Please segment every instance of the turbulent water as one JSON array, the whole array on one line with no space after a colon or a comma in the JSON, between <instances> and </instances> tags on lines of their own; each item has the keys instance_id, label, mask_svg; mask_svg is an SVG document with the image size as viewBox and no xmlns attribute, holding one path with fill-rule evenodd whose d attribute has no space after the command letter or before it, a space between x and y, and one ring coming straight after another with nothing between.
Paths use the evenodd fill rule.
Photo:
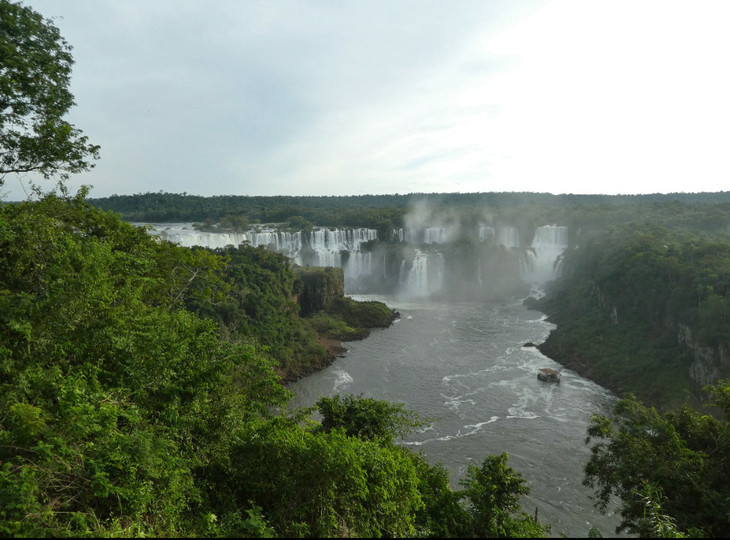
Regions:
<instances>
[{"instance_id":1,"label":"turbulent water","mask_svg":"<svg viewBox=\"0 0 730 540\"><path fill-rule=\"evenodd\" d=\"M591 452L585 444L586 429L593 413L608 413L616 398L607 390L567 370L563 370L560 384L542 383L537 378L538 368L561 368L525 342L541 343L553 328L540 313L525 309L521 303L464 304L406 303L390 297L356 296L359 300L378 299L399 311L402 317L388 329L378 330L365 340L347 343L348 352L327 368L293 384L293 406L310 406L321 396L352 393L404 403L407 407L433 420L427 427L409 436L403 443L416 451L423 451L431 463L441 462L450 471L454 489L470 463L480 465L486 455L508 452L510 466L527 479L532 494L523 498L523 508L532 515L537 507L540 522L552 524L552 536L585 537L593 525L605 536L613 536L619 517L602 515L592 507L591 490L581 485L584 466Z\"/></svg>"},{"instance_id":2,"label":"turbulent water","mask_svg":"<svg viewBox=\"0 0 730 540\"><path fill-rule=\"evenodd\" d=\"M560 385L537 381L538 369L561 367L524 343L541 343L553 328L540 313L525 309L520 302L439 304L386 297L355 297L381 300L401 313L401 319L388 329L374 332L367 340L347 343L348 352L331 366L292 385L296 396L291 406L311 406L321 397L350 392L402 403L433 422L401 443L424 453L431 463L441 462L450 472L454 489L472 462L479 466L486 455L508 452L510 466L526 478L532 494L523 498L523 508L532 515L537 507L540 522L552 524L552 536L585 537L593 525L606 536L613 536L619 517L599 514L592 506L591 491L582 486L583 470L591 452L584 442L591 415L609 412L615 398L610 392L568 370L563 370ZM348 253L344 267L345 289L351 292L358 279L370 277L378 285L388 274L385 258L359 250L362 243L377 238L375 229L317 229L304 238L302 232L285 232L265 229L243 233L213 233L196 231L190 224L156 224L149 231L184 246L201 245L214 248L248 242L254 246L264 245L289 257L293 263L340 267L343 251ZM415 228L395 231L395 237L410 243L413 253L397 267L397 288L405 299L426 298L461 275L459 261L447 261L441 253L423 245L449 243L459 232L448 227L421 224ZM529 247L522 246L516 227L482 225L478 231L479 242L492 242L520 253L520 263L510 270L526 283L541 284L560 274L561 255L568 244L568 227L553 225L539 226ZM500 267L475 257L477 282L466 284L475 291L497 279Z\"/></svg>"}]
</instances>

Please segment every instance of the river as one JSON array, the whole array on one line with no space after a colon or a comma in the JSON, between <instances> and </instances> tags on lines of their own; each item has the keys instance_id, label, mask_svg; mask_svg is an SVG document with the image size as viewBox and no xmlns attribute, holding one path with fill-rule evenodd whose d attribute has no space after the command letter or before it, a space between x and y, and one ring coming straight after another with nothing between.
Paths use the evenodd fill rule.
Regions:
<instances>
[{"instance_id":1,"label":"river","mask_svg":"<svg viewBox=\"0 0 730 540\"><path fill-rule=\"evenodd\" d=\"M442 463L450 473L453 487L457 488L470 463L480 465L486 455L508 452L508 465L525 477L532 493L522 499L524 510L533 516L536 507L540 521L552 525L552 536L585 537L593 525L605 536L614 536L618 515L603 515L593 508L590 490L582 485L583 469L591 451L584 441L592 414L608 414L616 398L611 392L567 369L563 369L560 384L540 382L537 378L537 369L562 367L525 343L542 343L553 327L541 313L525 309L521 302L449 304L407 301L383 296L352 296L357 300L380 300L400 312L401 317L389 328L375 331L365 340L345 343L348 351L328 367L291 385L294 396L291 406L311 406L322 396L353 393L402 403L432 421L425 427L401 441L415 451L423 451L430 463Z\"/></svg>"}]
</instances>

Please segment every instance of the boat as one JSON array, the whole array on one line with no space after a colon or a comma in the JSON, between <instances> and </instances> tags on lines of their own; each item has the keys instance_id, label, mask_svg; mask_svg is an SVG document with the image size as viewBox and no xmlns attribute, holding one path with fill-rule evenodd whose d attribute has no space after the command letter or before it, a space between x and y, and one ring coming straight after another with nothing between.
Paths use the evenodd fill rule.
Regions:
<instances>
[{"instance_id":1,"label":"boat","mask_svg":"<svg viewBox=\"0 0 730 540\"><path fill-rule=\"evenodd\" d=\"M545 382L560 383L560 371L555 370L550 368L540 368L537 375L538 380Z\"/></svg>"}]
</instances>

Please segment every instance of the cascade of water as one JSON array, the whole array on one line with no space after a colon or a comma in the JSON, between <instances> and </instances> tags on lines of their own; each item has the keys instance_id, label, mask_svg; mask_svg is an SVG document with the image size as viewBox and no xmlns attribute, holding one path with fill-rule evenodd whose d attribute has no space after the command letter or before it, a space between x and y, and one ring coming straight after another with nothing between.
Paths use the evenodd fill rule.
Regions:
<instances>
[{"instance_id":1,"label":"cascade of water","mask_svg":"<svg viewBox=\"0 0 730 540\"><path fill-rule=\"evenodd\" d=\"M517 228L512 226L502 226L498 228L497 237L497 243L507 248L515 248L520 247L519 232Z\"/></svg>"},{"instance_id":2,"label":"cascade of water","mask_svg":"<svg viewBox=\"0 0 730 540\"><path fill-rule=\"evenodd\" d=\"M350 253L350 255L343 269L346 282L347 281L353 281L371 275L373 270L372 258L372 254L368 252L355 251Z\"/></svg>"},{"instance_id":3,"label":"cascade of water","mask_svg":"<svg viewBox=\"0 0 730 540\"><path fill-rule=\"evenodd\" d=\"M447 228L442 226L443 227L429 227L424 230L424 243L429 244L440 244L445 243L448 239L448 232Z\"/></svg>"},{"instance_id":4,"label":"cascade of water","mask_svg":"<svg viewBox=\"0 0 730 540\"><path fill-rule=\"evenodd\" d=\"M405 259L401 264L401 273L399 278L400 286L400 293L409 298L424 298L441 289L443 285L444 275L444 260L442 254L438 253L424 253L417 249L411 267L407 268Z\"/></svg>"},{"instance_id":5,"label":"cascade of water","mask_svg":"<svg viewBox=\"0 0 730 540\"><path fill-rule=\"evenodd\" d=\"M406 228L400 230L401 232L400 236L401 240L409 244L415 245L419 244L423 242L423 237L422 232L415 229Z\"/></svg>"},{"instance_id":6,"label":"cascade of water","mask_svg":"<svg viewBox=\"0 0 730 540\"><path fill-rule=\"evenodd\" d=\"M479 234L479 241L485 241L495 237L496 232L493 226L480 225L478 234Z\"/></svg>"},{"instance_id":7,"label":"cascade of water","mask_svg":"<svg viewBox=\"0 0 730 540\"><path fill-rule=\"evenodd\" d=\"M309 240L309 246L314 254L314 259L313 264L317 266L341 266L341 252L346 251L352 255L359 252L361 244L368 241L377 239L377 231L374 229L360 228L356 229L330 229L325 228L312 231Z\"/></svg>"},{"instance_id":8,"label":"cascade of water","mask_svg":"<svg viewBox=\"0 0 730 540\"><path fill-rule=\"evenodd\" d=\"M343 267L346 290L356 288L361 291L378 292L378 287L386 282L387 269L400 262L401 268L397 281L403 294L413 297L425 297L442 288L445 277L445 266L442 254L417 251L413 261L392 261L391 257L398 256L395 250L385 250L379 255L361 251L361 244L378 238L376 230L367 228L345 229L316 228L309 233L280 231L264 226L245 233L214 233L197 231L188 224L164 224L154 226L150 232L186 247L198 245L214 248L237 245L247 241L253 246L264 246L287 256L296 264L306 264L318 266ZM521 251L520 267L513 270L528 284L540 285L559 276L561 256L567 245L567 227L547 225L536 229L531 247ZM393 236L412 245L447 243L454 231L444 226L412 229L408 228L393 230ZM519 231L515 226L480 225L476 232L480 241L494 242L509 249L520 247ZM466 272L476 288L491 287L493 275L499 275L501 262L479 253L476 257L476 274Z\"/></svg>"},{"instance_id":9,"label":"cascade of water","mask_svg":"<svg viewBox=\"0 0 730 540\"><path fill-rule=\"evenodd\" d=\"M526 253L522 271L523 279L529 283L536 284L541 284L559 277L560 267L563 252L568 246L568 228L564 226L552 225L546 225L536 229L531 247Z\"/></svg>"},{"instance_id":10,"label":"cascade of water","mask_svg":"<svg viewBox=\"0 0 730 540\"><path fill-rule=\"evenodd\" d=\"M301 259L302 237L301 232L288 232L263 229L259 231L249 231L247 235L249 243L254 247L263 246L285 255L291 259L295 264L301 264Z\"/></svg>"},{"instance_id":11,"label":"cascade of water","mask_svg":"<svg viewBox=\"0 0 730 540\"><path fill-rule=\"evenodd\" d=\"M444 226L437 226L439 227L413 228L399 229L393 233L398 235L400 242L404 241L412 245L425 244L442 244L448 242L452 239L453 231Z\"/></svg>"},{"instance_id":12,"label":"cascade of water","mask_svg":"<svg viewBox=\"0 0 730 540\"><path fill-rule=\"evenodd\" d=\"M419 251L418 251L414 259L411 267L406 274L401 276L402 282L402 293L409 297L426 297L428 294L428 273L427 256Z\"/></svg>"},{"instance_id":13,"label":"cascade of water","mask_svg":"<svg viewBox=\"0 0 730 540\"><path fill-rule=\"evenodd\" d=\"M236 246L248 240L246 233L220 233L204 232L193 229L189 224L181 224L150 224L149 232L163 239L184 247L203 246L214 248L221 248L231 245Z\"/></svg>"}]
</instances>

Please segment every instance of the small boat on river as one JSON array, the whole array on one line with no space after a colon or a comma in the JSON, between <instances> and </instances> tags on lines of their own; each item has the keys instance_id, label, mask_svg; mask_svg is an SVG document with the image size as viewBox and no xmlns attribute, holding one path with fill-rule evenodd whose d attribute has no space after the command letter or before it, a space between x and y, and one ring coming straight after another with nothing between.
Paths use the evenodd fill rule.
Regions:
<instances>
[{"instance_id":1,"label":"small boat on river","mask_svg":"<svg viewBox=\"0 0 730 540\"><path fill-rule=\"evenodd\" d=\"M537 379L544 382L560 383L560 371L548 368L543 368L538 370Z\"/></svg>"}]
</instances>

